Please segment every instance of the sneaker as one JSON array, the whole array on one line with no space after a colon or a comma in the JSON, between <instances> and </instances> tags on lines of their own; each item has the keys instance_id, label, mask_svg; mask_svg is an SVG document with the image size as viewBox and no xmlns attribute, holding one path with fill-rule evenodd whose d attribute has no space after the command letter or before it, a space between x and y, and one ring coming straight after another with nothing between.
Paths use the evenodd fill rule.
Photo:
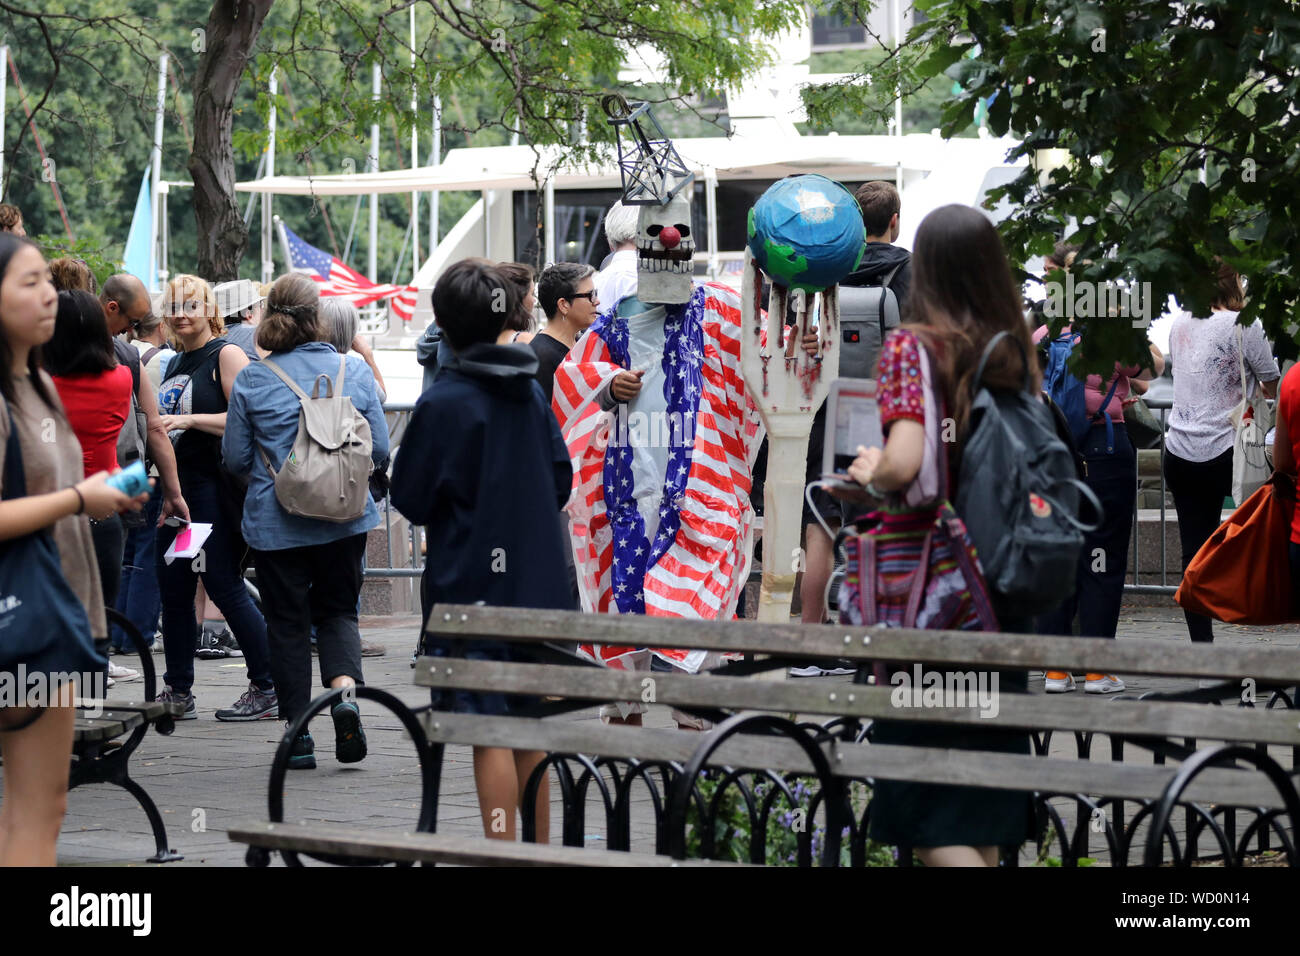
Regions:
<instances>
[{"instance_id":1,"label":"sneaker","mask_svg":"<svg viewBox=\"0 0 1300 956\"><path fill-rule=\"evenodd\" d=\"M233 657L243 657L243 654L228 628L222 626L221 629L204 627L201 632L195 654L197 658L205 660L222 659Z\"/></svg>"},{"instance_id":2,"label":"sneaker","mask_svg":"<svg viewBox=\"0 0 1300 956\"><path fill-rule=\"evenodd\" d=\"M363 760L367 754L366 738L361 725L358 706L353 702L341 701L332 708L331 715L334 723L336 738L336 759L341 763L354 763Z\"/></svg>"},{"instance_id":3,"label":"sneaker","mask_svg":"<svg viewBox=\"0 0 1300 956\"><path fill-rule=\"evenodd\" d=\"M1090 673L1086 675L1085 693L1092 694L1105 694L1121 692L1125 689L1125 683L1119 678L1113 675Z\"/></svg>"},{"instance_id":4,"label":"sneaker","mask_svg":"<svg viewBox=\"0 0 1300 956\"><path fill-rule=\"evenodd\" d=\"M852 675L856 673L856 669L850 666L841 666L849 663L845 661L836 661L837 666L823 667L817 664L811 664L801 667L789 668L789 674L793 677L810 677Z\"/></svg>"},{"instance_id":5,"label":"sneaker","mask_svg":"<svg viewBox=\"0 0 1300 956\"><path fill-rule=\"evenodd\" d=\"M387 653L385 645L375 643L362 639L360 642L360 653L362 657L379 657L383 656Z\"/></svg>"},{"instance_id":6,"label":"sneaker","mask_svg":"<svg viewBox=\"0 0 1300 956\"><path fill-rule=\"evenodd\" d=\"M140 675L136 670L122 666L110 661L108 664L108 675L111 680L124 682L139 679Z\"/></svg>"},{"instance_id":7,"label":"sneaker","mask_svg":"<svg viewBox=\"0 0 1300 956\"><path fill-rule=\"evenodd\" d=\"M159 631L157 637L156 637L151 649L153 654L163 654L164 650L163 639L161 635L161 631Z\"/></svg>"},{"instance_id":8,"label":"sneaker","mask_svg":"<svg viewBox=\"0 0 1300 956\"><path fill-rule=\"evenodd\" d=\"M182 704L184 709L177 719L182 720L197 719L196 701L192 693L182 693L173 691L170 687L166 687L156 697L157 702Z\"/></svg>"},{"instance_id":9,"label":"sneaker","mask_svg":"<svg viewBox=\"0 0 1300 956\"><path fill-rule=\"evenodd\" d=\"M215 719L223 721L248 721L278 718L278 698L274 691L263 691L251 682L248 689L231 707L215 711Z\"/></svg>"},{"instance_id":10,"label":"sneaker","mask_svg":"<svg viewBox=\"0 0 1300 956\"><path fill-rule=\"evenodd\" d=\"M106 688L112 688L116 683L115 679L110 676L106 681Z\"/></svg>"},{"instance_id":11,"label":"sneaker","mask_svg":"<svg viewBox=\"0 0 1300 956\"><path fill-rule=\"evenodd\" d=\"M314 752L314 742L309 732L305 731L294 739L288 764L288 769L316 769L316 763Z\"/></svg>"},{"instance_id":12,"label":"sneaker","mask_svg":"<svg viewBox=\"0 0 1300 956\"><path fill-rule=\"evenodd\" d=\"M1072 675L1066 672L1056 671L1046 671L1045 676L1045 689L1047 693L1062 693L1074 691L1076 687L1076 683Z\"/></svg>"}]
</instances>

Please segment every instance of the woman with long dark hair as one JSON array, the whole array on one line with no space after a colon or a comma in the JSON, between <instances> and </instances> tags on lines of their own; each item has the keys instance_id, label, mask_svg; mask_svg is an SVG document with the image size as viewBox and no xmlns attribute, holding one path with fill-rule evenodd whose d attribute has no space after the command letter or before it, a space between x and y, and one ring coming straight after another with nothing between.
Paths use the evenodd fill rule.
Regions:
<instances>
[{"instance_id":1,"label":"woman with long dark hair","mask_svg":"<svg viewBox=\"0 0 1300 956\"><path fill-rule=\"evenodd\" d=\"M972 405L971 386L987 344L1000 332L1008 336L992 350L982 381L986 388L1020 391L1028 374L1035 395L1040 381L1017 289L996 230L980 212L967 206L948 205L931 212L919 226L912 258L911 320L885 338L877 365L878 400L885 437L883 448L861 448L848 474L882 502L878 542L879 577L893 582L910 575L928 557L927 592L911 626L933 629L986 630L997 626L990 613L981 613L983 583L960 570L972 551L964 531L960 539L936 536L932 548L925 548L926 536L946 512L946 499L956 498L955 484ZM881 780L874 789L870 836L883 843L913 848L928 866L996 866L999 847L1018 846L1032 835L1032 806L1028 795L1019 792ZM1029 754L1029 735L1023 731L973 730L910 722L879 720L873 725L873 741L880 743ZM883 588L874 609L881 623L900 627L910 615L908 589L894 595ZM998 690L1027 690L1026 672L995 672ZM1033 621L1002 619L1001 628L1012 632L1030 629Z\"/></svg>"},{"instance_id":2,"label":"woman with long dark hair","mask_svg":"<svg viewBox=\"0 0 1300 956\"><path fill-rule=\"evenodd\" d=\"M88 516L102 519L124 510L139 510L148 496L133 499L108 485L105 470L85 478L82 450L49 375L41 369L41 349L54 335L58 302L47 264L35 244L11 235L0 235L0 442L0 459L13 466L13 453L21 458L21 469L0 468L6 475L0 507L0 540L7 546L46 528L51 531L64 579L75 598L75 608L55 606L40 609L53 622L75 611L75 627L37 655L0 664L0 677L11 686L45 686L45 700L24 700L19 706L0 704L0 753L4 767L0 797L0 865L54 865L57 838L66 808L68 769L73 741L76 687L70 680L51 687L56 675L101 673L106 662L92 641L108 636ZM10 484L9 477L21 477L24 494Z\"/></svg>"}]
</instances>

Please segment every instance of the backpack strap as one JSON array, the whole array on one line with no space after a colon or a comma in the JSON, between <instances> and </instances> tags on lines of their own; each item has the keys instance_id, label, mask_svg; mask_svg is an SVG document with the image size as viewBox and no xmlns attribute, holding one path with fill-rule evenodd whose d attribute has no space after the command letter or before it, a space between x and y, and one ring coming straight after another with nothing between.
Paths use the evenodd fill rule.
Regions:
<instances>
[{"instance_id":1,"label":"backpack strap","mask_svg":"<svg viewBox=\"0 0 1300 956\"><path fill-rule=\"evenodd\" d=\"M268 368L288 386L300 400L307 401L311 398L274 362L269 357L264 359L261 364Z\"/></svg>"},{"instance_id":2,"label":"backpack strap","mask_svg":"<svg viewBox=\"0 0 1300 956\"><path fill-rule=\"evenodd\" d=\"M1114 429L1113 422L1107 411L1110 402L1117 388L1120 373L1117 371L1110 387L1102 401L1097 413L1093 415L1089 421L1094 424L1100 419L1104 419L1106 425L1107 441L1107 454L1114 454Z\"/></svg>"},{"instance_id":3,"label":"backpack strap","mask_svg":"<svg viewBox=\"0 0 1300 956\"><path fill-rule=\"evenodd\" d=\"M5 501L26 496L26 489L24 465L16 424L12 411L1 399L0 404L5 404L5 412L9 419L9 433L6 442L2 481L2 491L0 495Z\"/></svg>"},{"instance_id":4,"label":"backpack strap","mask_svg":"<svg viewBox=\"0 0 1300 956\"><path fill-rule=\"evenodd\" d=\"M146 366L151 359L162 350L162 346L154 346L141 355L141 365Z\"/></svg>"},{"instance_id":5,"label":"backpack strap","mask_svg":"<svg viewBox=\"0 0 1300 956\"><path fill-rule=\"evenodd\" d=\"M886 275L882 281L880 300L878 308L878 318L880 331L880 335L882 344L886 335L885 312L885 296L895 275L897 274L906 260L900 262L891 270Z\"/></svg>"},{"instance_id":6,"label":"backpack strap","mask_svg":"<svg viewBox=\"0 0 1300 956\"><path fill-rule=\"evenodd\" d=\"M1008 338L1014 342L1021 355L1024 366L1025 374L1023 389L1028 392L1032 383L1032 377L1027 353L1022 342L1005 330L997 333L991 338L983 350L976 374L972 380L971 391L972 399L977 394L982 382L986 367L993 351L1004 338Z\"/></svg>"}]
</instances>

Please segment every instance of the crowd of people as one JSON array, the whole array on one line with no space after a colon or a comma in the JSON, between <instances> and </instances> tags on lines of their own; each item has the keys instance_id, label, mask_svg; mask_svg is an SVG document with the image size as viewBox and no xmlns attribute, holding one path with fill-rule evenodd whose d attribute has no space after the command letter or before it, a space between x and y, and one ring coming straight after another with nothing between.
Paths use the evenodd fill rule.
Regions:
<instances>
[{"instance_id":1,"label":"crowd of people","mask_svg":"<svg viewBox=\"0 0 1300 956\"><path fill-rule=\"evenodd\" d=\"M359 613L367 533L378 526L382 484L349 514L321 517L296 503L281 480L300 454L300 408L328 378L332 395L347 396L381 484L390 470L384 382L346 299L319 296L316 282L291 272L265 287L243 279L214 285L195 275L173 276L157 304L132 275L114 275L99 285L87 265L69 257L47 262L13 206L0 206L0 389L5 468L0 541L49 532L84 621L84 634L24 662L47 673L100 674L110 682L139 677L108 652L135 652L126 632L109 627L104 608L116 608L151 646L160 640L166 663L160 699L180 705L181 720L198 718L194 657L242 655L249 687L215 719L293 721L309 707L314 652L323 688L364 684ZM545 268L468 258L446 268L432 291L433 321L416 348L425 384L391 468L391 504L426 533L428 557L421 583L422 610L441 602L596 611L629 609L590 535L600 522L570 505L588 470L608 498L608 513L652 542L693 529L686 479L673 486L676 447L604 467L584 450L585 407L606 411L640 400L703 408L704 397L655 376L655 355L696 363L696 383L706 389L736 373L710 344L728 328L700 325L698 314L739 314L733 294L714 288L703 311L697 285L667 292L638 283L638 212L617 202L604 219L610 254L601 268L561 261ZM946 205L924 218L911 253L898 248L900 196L889 183L872 182L857 191L866 239L860 264L842 286L882 291L879 329L859 344L875 376L884 442L860 451L847 472L860 491L812 494L803 515L802 619L824 622L835 532L872 509L894 534L893 561L919 561L906 544L955 493L974 370L995 335L985 385L1039 394L1052 348L1079 344L1069 326L1054 335L1027 312L994 226L973 208ZM1175 319L1168 351L1084 381L1087 422L1076 447L1081 477L1104 507L1079 559L1074 597L1038 619L1003 614L997 626L1010 632L1116 637L1137 487L1137 455L1125 429L1125 409L1172 360L1174 391L1165 462L1186 564L1215 529L1232 483L1233 410L1256 388L1278 399L1274 465L1292 474L1300 457L1300 372L1281 373L1259 323L1238 325L1246 293L1238 273L1222 263L1212 311ZM1022 792L881 782L875 791L871 833L879 841L913 846L929 865L996 865L998 849L1029 838L1032 805ZM66 801L74 687L39 705L0 709L4 796L0 809L0 864L51 864ZM476 746L474 770L486 835L513 839L523 785L544 754ZM877 721L876 741L1030 753L1028 734ZM344 693L330 711L338 762L361 762L368 749L357 703ZM731 458L753 466L738 491L761 510L763 449L705 413ZM510 714L529 702L507 694L435 693L435 706L472 713ZM960 595L926 626L984 629L970 594ZM151 489L132 498L107 481L136 460L147 466ZM808 481L820 479L827 411L814 417L807 458ZM504 645L426 645L424 653L503 658ZM292 741L290 768L315 768L315 743L306 729ZM936 415L957 422L957 442L938 449L926 429ZM1105 695L1125 688L1121 674L1085 674L1084 692ZM605 721L637 724L644 708L624 701L601 708ZM740 575L750 560L730 561L751 540L742 532L718 567ZM1048 261L1049 270L1073 269L1078 250L1061 243ZM1300 513L1290 539L1294 590L1300 595ZM1190 640L1212 641L1210 620L1187 613ZM1075 674L1047 671L1048 693L1074 691ZM644 669L702 665L646 651ZM734 616L739 588L700 616ZM1027 673L1002 673L1004 690L1026 690ZM547 799L537 801L539 840L549 832ZM614 481L622 473L639 490L619 499ZM675 712L679 727L704 730L705 723ZM245 586L248 567L255 566L259 600ZM194 555L179 558L200 531L207 535ZM796 677L835 672L810 663ZM638 340L648 316L658 335ZM701 338L676 340L679 325ZM504 830L491 816L506 808Z\"/></svg>"}]
</instances>

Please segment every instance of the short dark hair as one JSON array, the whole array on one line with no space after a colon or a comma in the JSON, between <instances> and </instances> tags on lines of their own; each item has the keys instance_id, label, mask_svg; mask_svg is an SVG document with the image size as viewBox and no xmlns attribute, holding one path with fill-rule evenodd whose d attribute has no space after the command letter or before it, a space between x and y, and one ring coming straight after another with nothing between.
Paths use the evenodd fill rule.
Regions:
<instances>
[{"instance_id":1,"label":"short dark hair","mask_svg":"<svg viewBox=\"0 0 1300 956\"><path fill-rule=\"evenodd\" d=\"M1060 240L1055 245L1053 251L1045 260L1045 264L1050 268L1066 269L1073 264L1074 258L1080 250L1080 245Z\"/></svg>"},{"instance_id":2,"label":"short dark hair","mask_svg":"<svg viewBox=\"0 0 1300 956\"><path fill-rule=\"evenodd\" d=\"M557 310L559 299L571 300L576 292L578 284L584 279L594 274L594 270L589 264L568 262L559 262L548 267L543 271L538 284L538 297L539 303L548 319L554 319Z\"/></svg>"},{"instance_id":3,"label":"short dark hair","mask_svg":"<svg viewBox=\"0 0 1300 956\"><path fill-rule=\"evenodd\" d=\"M108 329L105 313L97 297L82 288L59 292L54 335L44 347L43 354L46 370L53 375L63 376L97 374L111 370L118 365Z\"/></svg>"},{"instance_id":4,"label":"short dark hair","mask_svg":"<svg viewBox=\"0 0 1300 956\"><path fill-rule=\"evenodd\" d=\"M861 210L867 236L882 236L888 228L893 217L900 212L901 204L899 193L893 184L883 180L866 182L856 191L856 197Z\"/></svg>"},{"instance_id":5,"label":"short dark hair","mask_svg":"<svg viewBox=\"0 0 1300 956\"><path fill-rule=\"evenodd\" d=\"M452 264L438 279L432 291L432 306L436 323L453 349L459 351L478 343L494 343L505 326L505 321L519 308L519 296L516 288L491 261L479 258L467 258Z\"/></svg>"},{"instance_id":6,"label":"short dark hair","mask_svg":"<svg viewBox=\"0 0 1300 956\"><path fill-rule=\"evenodd\" d=\"M503 328L518 332L531 332L533 327L533 314L523 308L523 304L532 288L536 274L532 266L516 262L501 262L496 265L501 274L515 286L519 299L518 307L507 318Z\"/></svg>"}]
</instances>

